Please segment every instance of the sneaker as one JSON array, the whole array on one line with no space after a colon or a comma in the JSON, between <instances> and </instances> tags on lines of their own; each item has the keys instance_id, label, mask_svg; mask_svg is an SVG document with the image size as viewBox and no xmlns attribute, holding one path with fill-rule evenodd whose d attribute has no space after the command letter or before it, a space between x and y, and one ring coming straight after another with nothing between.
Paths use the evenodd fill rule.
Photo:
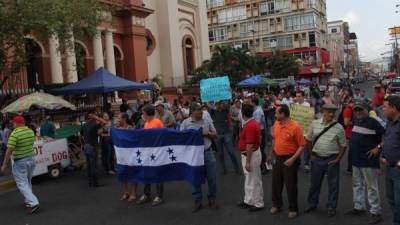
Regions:
<instances>
[{"instance_id":1,"label":"sneaker","mask_svg":"<svg viewBox=\"0 0 400 225\"><path fill-rule=\"evenodd\" d=\"M311 169L309 165L304 165L304 170L306 173L310 172Z\"/></svg>"},{"instance_id":2,"label":"sneaker","mask_svg":"<svg viewBox=\"0 0 400 225\"><path fill-rule=\"evenodd\" d=\"M294 218L298 217L299 214L297 213L299 212L291 211L288 213L288 218L291 219L296 219Z\"/></svg>"},{"instance_id":3,"label":"sneaker","mask_svg":"<svg viewBox=\"0 0 400 225\"><path fill-rule=\"evenodd\" d=\"M257 212L265 209L263 208L265 207L262 207L250 206L248 210L250 211L248 212Z\"/></svg>"},{"instance_id":4,"label":"sneaker","mask_svg":"<svg viewBox=\"0 0 400 225\"><path fill-rule=\"evenodd\" d=\"M137 204L143 204L149 202L150 202L150 198L146 195L142 195L137 202Z\"/></svg>"},{"instance_id":5,"label":"sneaker","mask_svg":"<svg viewBox=\"0 0 400 225\"><path fill-rule=\"evenodd\" d=\"M163 203L163 202L162 198L161 198L157 196L157 197L154 198L152 202L152 205L153 207L159 205Z\"/></svg>"},{"instance_id":6,"label":"sneaker","mask_svg":"<svg viewBox=\"0 0 400 225\"><path fill-rule=\"evenodd\" d=\"M363 214L367 212L364 210L360 210L353 208L353 209L345 213L345 215L350 216L358 216Z\"/></svg>"},{"instance_id":7,"label":"sneaker","mask_svg":"<svg viewBox=\"0 0 400 225\"><path fill-rule=\"evenodd\" d=\"M383 218L382 217L380 214L371 214L371 216L369 220L368 224L373 225L377 224L381 222L382 222Z\"/></svg>"},{"instance_id":8,"label":"sneaker","mask_svg":"<svg viewBox=\"0 0 400 225\"><path fill-rule=\"evenodd\" d=\"M112 170L111 170L107 172L109 173L107 174L111 175L115 175L116 173Z\"/></svg>"},{"instance_id":9,"label":"sneaker","mask_svg":"<svg viewBox=\"0 0 400 225\"><path fill-rule=\"evenodd\" d=\"M334 209L328 209L328 214L327 212L328 216L329 217L334 217L336 214L336 210Z\"/></svg>"},{"instance_id":10,"label":"sneaker","mask_svg":"<svg viewBox=\"0 0 400 225\"><path fill-rule=\"evenodd\" d=\"M39 209L39 205L37 205L30 207L31 206L27 206L26 209L29 215L30 214L37 213Z\"/></svg>"},{"instance_id":11,"label":"sneaker","mask_svg":"<svg viewBox=\"0 0 400 225\"><path fill-rule=\"evenodd\" d=\"M252 206L248 204L243 201L240 202L239 203L238 201L237 206L243 209L248 209Z\"/></svg>"},{"instance_id":12,"label":"sneaker","mask_svg":"<svg viewBox=\"0 0 400 225\"><path fill-rule=\"evenodd\" d=\"M201 201L195 201L193 207L192 212L195 213L201 210L203 206L202 205Z\"/></svg>"},{"instance_id":13,"label":"sneaker","mask_svg":"<svg viewBox=\"0 0 400 225\"><path fill-rule=\"evenodd\" d=\"M281 209L277 207L273 207L270 209L270 213L273 215L275 215L281 212Z\"/></svg>"}]
</instances>

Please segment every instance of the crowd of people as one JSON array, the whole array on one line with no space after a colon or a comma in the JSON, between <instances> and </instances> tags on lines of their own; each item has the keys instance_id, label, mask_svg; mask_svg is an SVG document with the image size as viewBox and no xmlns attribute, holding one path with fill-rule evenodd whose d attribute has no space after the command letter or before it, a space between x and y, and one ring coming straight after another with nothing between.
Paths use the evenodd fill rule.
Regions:
<instances>
[{"instance_id":1,"label":"crowd of people","mask_svg":"<svg viewBox=\"0 0 400 225\"><path fill-rule=\"evenodd\" d=\"M234 92L232 100L200 104L198 98L187 99L180 97L170 102L161 95L152 102L139 101L131 102L123 101L118 113L106 112L101 114L89 113L80 133L87 162L88 184L91 188L101 186L98 181L97 159L101 156L102 167L105 173L111 175L117 174L113 147L110 130L113 126L122 129L140 129L167 128L179 130L202 129L204 140L204 160L208 189L208 206L212 209L217 209L217 160L221 176L231 172L244 175L244 198L237 205L251 212L264 210L264 199L262 175L272 173L272 206L269 213L276 215L283 210L282 190L286 187L288 202L288 218L293 219L299 216L298 197L298 173L300 166L310 177L310 187L308 192L306 213L312 213L318 206L322 183L325 177L328 182L328 192L327 217L335 216L339 200L340 166L347 151L347 172L352 175L354 208L346 214L353 216L365 214L369 208L370 224L376 224L382 221L382 210L378 175L382 164L386 169L386 195L393 213L393 224L400 225L400 96L385 96L385 89L377 84L374 96L370 100L361 89L346 87L333 87L321 92L317 85L304 90L298 87L287 88L274 91L268 91L264 89L248 89ZM39 202L32 192L30 180L32 171L31 160L33 154L24 147L31 144L32 133L28 131L23 116L18 116L13 119L14 132L10 123L6 123L2 132L2 151L5 152L2 167L3 173L9 165L10 156L14 158L13 173L19 189L24 196L29 212L36 212ZM139 184L131 183L118 177L122 188L120 200L142 204L150 202L154 207L164 202L164 184L143 184L143 193L139 196ZM291 116L290 107L293 103L314 109L315 119L305 131ZM203 209L201 186L193 187L193 212ZM53 128L48 120L41 127L41 135L51 136ZM157 190L153 198L151 193L152 185ZM231 162L227 164L225 158L226 152ZM26 173L21 175L23 165ZM237 158L237 150L241 155Z\"/></svg>"}]
</instances>

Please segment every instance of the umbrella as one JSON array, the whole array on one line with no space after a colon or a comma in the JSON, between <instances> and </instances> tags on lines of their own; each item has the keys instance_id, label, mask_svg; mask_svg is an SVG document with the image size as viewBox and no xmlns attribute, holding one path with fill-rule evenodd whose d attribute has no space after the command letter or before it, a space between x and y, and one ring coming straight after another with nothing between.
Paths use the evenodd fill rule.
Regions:
<instances>
[{"instance_id":1,"label":"umbrella","mask_svg":"<svg viewBox=\"0 0 400 225\"><path fill-rule=\"evenodd\" d=\"M64 87L52 90L51 93L58 95L79 95L91 93L110 93L116 91L139 90L153 90L155 85L149 84L139 83L124 79L120 77L114 75L107 70L105 68L101 67L91 75L84 79L77 82Z\"/></svg>"},{"instance_id":2,"label":"umbrella","mask_svg":"<svg viewBox=\"0 0 400 225\"><path fill-rule=\"evenodd\" d=\"M256 75L249 78L238 83L238 86L241 87L255 87L270 86L277 85L279 84L275 81L269 78L266 78L260 75Z\"/></svg>"},{"instance_id":3,"label":"umbrella","mask_svg":"<svg viewBox=\"0 0 400 225\"><path fill-rule=\"evenodd\" d=\"M2 110L2 113L11 113L22 112L27 111L33 106L43 109L54 110L64 108L68 108L76 111L76 107L62 98L58 97L48 94L39 92L35 92L35 93L21 97L6 107Z\"/></svg>"}]
</instances>

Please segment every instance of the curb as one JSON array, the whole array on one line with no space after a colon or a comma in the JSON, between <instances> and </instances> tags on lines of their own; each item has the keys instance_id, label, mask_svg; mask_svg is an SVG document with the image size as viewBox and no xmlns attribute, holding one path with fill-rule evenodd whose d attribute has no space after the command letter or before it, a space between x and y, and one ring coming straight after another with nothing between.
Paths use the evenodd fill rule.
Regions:
<instances>
[{"instance_id":1,"label":"curb","mask_svg":"<svg viewBox=\"0 0 400 225\"><path fill-rule=\"evenodd\" d=\"M1 182L0 183L0 192L7 191L16 187L16 185L15 181L11 179L12 180L8 180Z\"/></svg>"}]
</instances>

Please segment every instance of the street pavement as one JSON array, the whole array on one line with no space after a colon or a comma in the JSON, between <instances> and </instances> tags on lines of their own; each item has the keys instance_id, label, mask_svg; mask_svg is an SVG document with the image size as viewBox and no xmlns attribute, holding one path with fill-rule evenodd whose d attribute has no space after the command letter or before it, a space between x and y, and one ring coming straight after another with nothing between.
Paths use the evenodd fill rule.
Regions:
<instances>
[{"instance_id":1,"label":"street pavement","mask_svg":"<svg viewBox=\"0 0 400 225\"><path fill-rule=\"evenodd\" d=\"M121 189L119 184L114 176L102 176L100 182L106 186L94 189L87 187L85 171L67 173L61 178L53 180L45 176L34 178L34 190L41 202L41 208L39 213L34 215L27 215L23 209L23 201L18 191L13 190L0 194L0 225L69 225L74 224L97 225L231 225L289 225L293 224L300 225L367 225L368 215L353 218L343 214L352 208L352 193L351 176L343 172L346 164L344 159L342 163L340 198L337 217L327 219L326 212L327 192L326 179L321 193L319 209L315 213L309 214L302 213L299 218L292 220L287 219L287 202L281 215L273 216L268 213L271 206L271 174L263 175L265 210L257 213L251 213L237 207L236 202L242 200L243 194L243 176L230 173L224 176L218 174L218 192L217 199L220 207L217 211L206 208L196 214L191 212L192 202L190 185L182 182L169 183L165 185L165 203L159 206L141 205L119 201ZM307 206L306 201L309 185L309 175L299 170L299 203L300 211L304 211ZM383 172L380 181L384 221L381 225L390 225L391 215L384 193ZM371 89L372 82L359 85L364 89ZM203 204L207 204L206 197ZM142 192L142 184L139 191Z\"/></svg>"}]
</instances>

